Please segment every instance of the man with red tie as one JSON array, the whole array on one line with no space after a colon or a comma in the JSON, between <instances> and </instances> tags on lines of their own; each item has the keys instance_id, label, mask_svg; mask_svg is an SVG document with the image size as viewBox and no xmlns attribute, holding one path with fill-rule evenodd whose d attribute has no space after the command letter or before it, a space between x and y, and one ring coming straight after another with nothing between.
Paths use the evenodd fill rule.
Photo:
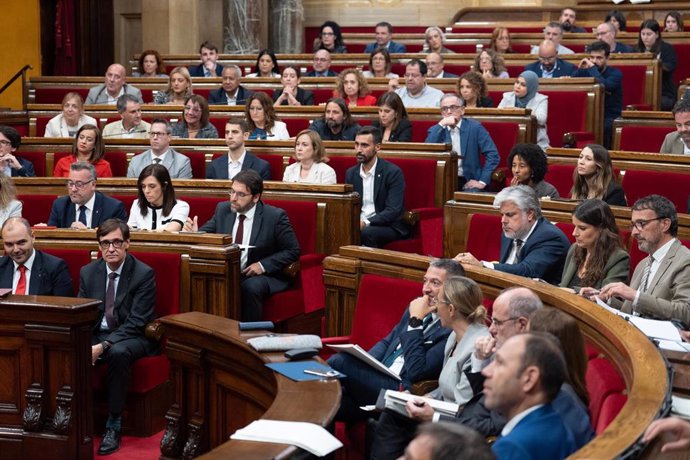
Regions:
<instances>
[{"instance_id":1,"label":"man with red tie","mask_svg":"<svg viewBox=\"0 0 690 460\"><path fill-rule=\"evenodd\" d=\"M34 249L34 237L29 223L26 219L19 217L12 217L5 221L1 231L5 253L4 257L0 258L0 288L12 289L12 293L18 295L50 295L71 297L73 293L73 284L66 263L61 259Z\"/></svg>"}]
</instances>

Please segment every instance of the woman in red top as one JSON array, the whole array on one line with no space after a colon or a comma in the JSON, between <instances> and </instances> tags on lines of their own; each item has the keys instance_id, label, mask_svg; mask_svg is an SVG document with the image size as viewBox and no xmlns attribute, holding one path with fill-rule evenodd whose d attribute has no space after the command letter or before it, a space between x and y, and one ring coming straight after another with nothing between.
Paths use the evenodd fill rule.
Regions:
<instances>
[{"instance_id":1,"label":"woman in red top","mask_svg":"<svg viewBox=\"0 0 690 460\"><path fill-rule=\"evenodd\" d=\"M364 106L375 106L377 102L376 98L370 94L367 81L358 69L352 68L343 70L336 78L336 88L334 92L334 97L339 97L346 100L349 107Z\"/></svg>"},{"instance_id":2,"label":"woman in red top","mask_svg":"<svg viewBox=\"0 0 690 460\"><path fill-rule=\"evenodd\" d=\"M114 177L109 163L103 159L105 148L104 142L99 128L90 124L85 124L78 129L74 138L72 148L72 154L62 158L58 161L54 168L53 177L68 177L71 164L78 161L83 161L92 163L95 167L98 178L105 177Z\"/></svg>"}]
</instances>

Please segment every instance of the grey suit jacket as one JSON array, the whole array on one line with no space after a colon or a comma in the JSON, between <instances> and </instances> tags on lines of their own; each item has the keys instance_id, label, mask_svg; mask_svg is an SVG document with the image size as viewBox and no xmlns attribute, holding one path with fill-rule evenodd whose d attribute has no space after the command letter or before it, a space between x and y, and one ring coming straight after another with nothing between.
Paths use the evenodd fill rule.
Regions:
<instances>
[{"instance_id":1,"label":"grey suit jacket","mask_svg":"<svg viewBox=\"0 0 690 460\"><path fill-rule=\"evenodd\" d=\"M636 309L641 315L649 316L667 320L674 319L681 321L686 324L690 324L690 250L684 246L679 241L675 239L660 265L653 278L648 283L647 293L640 293ZM648 256L638 264L632 277L630 286L634 289L638 289L642 281L644 269L648 260ZM622 305L621 310L628 313L632 312L632 302L626 300Z\"/></svg>"},{"instance_id":2,"label":"grey suit jacket","mask_svg":"<svg viewBox=\"0 0 690 460\"><path fill-rule=\"evenodd\" d=\"M660 153L665 154L684 154L684 144L678 132L672 132L667 134L660 149Z\"/></svg>"},{"instance_id":3,"label":"grey suit jacket","mask_svg":"<svg viewBox=\"0 0 690 460\"><path fill-rule=\"evenodd\" d=\"M106 89L105 84L100 84L90 89L86 99L85 104L108 104L108 95ZM124 90L124 94L128 94L132 95L136 97L140 103L144 103L141 92L138 88L127 84L123 85Z\"/></svg>"},{"instance_id":4,"label":"grey suit jacket","mask_svg":"<svg viewBox=\"0 0 690 460\"><path fill-rule=\"evenodd\" d=\"M596 284L590 287L598 289L607 284L615 282L627 282L630 269L630 258L628 254L625 250L619 248L611 254L604 268L604 274L602 279L598 280ZM578 268L575 263L574 252L577 244L573 244L569 250L566 259L560 284L561 287L568 287L576 273Z\"/></svg>"},{"instance_id":5,"label":"grey suit jacket","mask_svg":"<svg viewBox=\"0 0 690 460\"><path fill-rule=\"evenodd\" d=\"M170 148L161 164L167 168L172 179L185 179L192 178L192 171L190 161L188 157L175 151L174 149ZM130 161L127 173L127 177L134 178L138 178L143 169L152 163L152 153L150 149L142 153L133 157Z\"/></svg>"}]
</instances>

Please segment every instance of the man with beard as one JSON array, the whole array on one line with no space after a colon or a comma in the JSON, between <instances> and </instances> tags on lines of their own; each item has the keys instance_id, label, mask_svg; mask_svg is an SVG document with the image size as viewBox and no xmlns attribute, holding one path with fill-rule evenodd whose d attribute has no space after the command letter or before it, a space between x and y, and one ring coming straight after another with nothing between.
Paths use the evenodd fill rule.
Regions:
<instances>
[{"instance_id":1,"label":"man with beard","mask_svg":"<svg viewBox=\"0 0 690 460\"><path fill-rule=\"evenodd\" d=\"M382 247L391 242L405 238L409 235L409 228L402 218L404 210L405 179L399 167L377 156L382 140L382 133L377 127L365 126L358 131L355 138L355 151L358 165L348 169L346 173L346 183L352 184L354 189L362 198L360 221L361 237L361 244L370 247Z\"/></svg>"},{"instance_id":2,"label":"man with beard","mask_svg":"<svg viewBox=\"0 0 690 460\"><path fill-rule=\"evenodd\" d=\"M676 103L672 111L676 126L676 132L669 133L665 138L659 153L672 154L690 154L690 98L685 97Z\"/></svg>"},{"instance_id":3,"label":"man with beard","mask_svg":"<svg viewBox=\"0 0 690 460\"><path fill-rule=\"evenodd\" d=\"M463 264L476 265L530 278L540 278L552 284L559 284L567 252L570 246L569 241L563 232L542 216L539 201L533 189L524 185L506 187L496 195L493 205L500 210L503 233L501 240L501 257L499 263L480 261L470 253L460 253L454 259Z\"/></svg>"},{"instance_id":4,"label":"man with beard","mask_svg":"<svg viewBox=\"0 0 690 460\"><path fill-rule=\"evenodd\" d=\"M327 101L323 117L314 120L309 129L318 133L322 140L344 140L351 141L355 139L356 133L360 130L361 126L352 119L349 109L343 98L332 98Z\"/></svg>"},{"instance_id":5,"label":"man with beard","mask_svg":"<svg viewBox=\"0 0 690 460\"><path fill-rule=\"evenodd\" d=\"M538 54L539 60L525 66L525 70L533 71L539 78L549 78L570 77L576 69L574 65L567 61L562 60L558 58L559 53L557 44L550 40L544 40L533 54Z\"/></svg>"},{"instance_id":6,"label":"man with beard","mask_svg":"<svg viewBox=\"0 0 690 460\"><path fill-rule=\"evenodd\" d=\"M583 33L587 31L583 28L575 25L576 19L576 12L573 8L567 7L562 10L560 15L559 22L564 32L568 32Z\"/></svg>"}]
</instances>

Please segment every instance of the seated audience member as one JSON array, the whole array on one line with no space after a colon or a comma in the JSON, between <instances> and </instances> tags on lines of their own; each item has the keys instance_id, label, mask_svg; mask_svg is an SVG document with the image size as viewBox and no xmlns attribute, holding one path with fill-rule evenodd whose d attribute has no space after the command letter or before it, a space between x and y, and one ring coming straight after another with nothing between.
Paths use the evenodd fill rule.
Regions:
<instances>
[{"instance_id":1,"label":"seated audience member","mask_svg":"<svg viewBox=\"0 0 690 460\"><path fill-rule=\"evenodd\" d=\"M423 278L422 296L412 300L404 311L398 324L381 340L369 350L370 354L400 376L400 381L378 371L342 351L334 355L327 361L330 366L346 375L341 381L342 387L341 406L334 419L349 422L365 419L368 413L359 409L361 406L374 404L381 389L410 390L413 384L417 382L438 377L443 366L445 348L450 330L442 327L437 312L437 301L443 283L452 277L464 276L465 272L460 264L450 259L432 259Z\"/></svg>"},{"instance_id":2,"label":"seated audience member","mask_svg":"<svg viewBox=\"0 0 690 460\"><path fill-rule=\"evenodd\" d=\"M295 162L286 167L283 176L283 182L317 183L318 184L335 184L337 181L335 171L327 163L326 151L320 136L317 132L310 130L303 130L295 137Z\"/></svg>"},{"instance_id":3,"label":"seated audience member","mask_svg":"<svg viewBox=\"0 0 690 460\"><path fill-rule=\"evenodd\" d=\"M429 52L425 60L427 67L427 78L458 78L458 75L448 72L444 70L444 60L441 54L437 52Z\"/></svg>"},{"instance_id":4,"label":"seated audience member","mask_svg":"<svg viewBox=\"0 0 690 460\"><path fill-rule=\"evenodd\" d=\"M160 164L149 164L142 171L137 180L138 199L132 203L128 223L130 228L150 230L159 232L166 231L176 232L181 230L189 215L189 204L181 200L176 200L171 178L167 168Z\"/></svg>"},{"instance_id":5,"label":"seated audience member","mask_svg":"<svg viewBox=\"0 0 690 460\"><path fill-rule=\"evenodd\" d=\"M245 248L241 253L240 263L241 317L241 321L256 321L261 319L264 300L276 293L283 291L289 287L290 278L282 271L291 264L299 260L300 247L287 215L284 210L265 204L261 200L263 189L263 180L254 170L245 170L234 176L230 191L230 201L219 203L212 218L199 228L197 217L187 219L184 227L185 231L199 231L232 235L234 243Z\"/></svg>"},{"instance_id":6,"label":"seated audience member","mask_svg":"<svg viewBox=\"0 0 690 460\"><path fill-rule=\"evenodd\" d=\"M595 27L595 34L596 38L608 44L610 48L610 53L629 53L633 52L633 48L626 44L616 41L617 34L617 30L613 23L609 22L604 22Z\"/></svg>"},{"instance_id":7,"label":"seated audience member","mask_svg":"<svg viewBox=\"0 0 690 460\"><path fill-rule=\"evenodd\" d=\"M320 49L325 49L331 53L342 54L347 53L347 49L344 42L340 26L335 21L326 21L320 26L319 36L314 40L313 49L314 53Z\"/></svg>"},{"instance_id":8,"label":"seated audience member","mask_svg":"<svg viewBox=\"0 0 690 460\"><path fill-rule=\"evenodd\" d=\"M481 107L494 107L494 101L488 95L488 88L485 80L480 73L471 70L462 74L458 80L457 87L457 91L464 103L465 108L472 107L472 108Z\"/></svg>"},{"instance_id":9,"label":"seated audience member","mask_svg":"<svg viewBox=\"0 0 690 460\"><path fill-rule=\"evenodd\" d=\"M492 450L498 459L521 458L539 458L560 459L565 458L576 450L576 445L572 431L564 423L560 415L554 410L552 403L558 394L562 385L568 379L568 372L560 345L552 335L541 333L524 333L510 338L496 353L497 357L481 372L485 376L484 389L486 408L503 413L508 421L497 441L492 446Z\"/></svg>"},{"instance_id":10,"label":"seated audience member","mask_svg":"<svg viewBox=\"0 0 690 460\"><path fill-rule=\"evenodd\" d=\"M73 297L73 286L67 265L64 260L38 250L34 248L34 235L29 222L19 215L5 219L1 230L5 256L0 258L0 288L7 289L12 289L12 294L19 295L45 295Z\"/></svg>"},{"instance_id":11,"label":"seated audience member","mask_svg":"<svg viewBox=\"0 0 690 460\"><path fill-rule=\"evenodd\" d=\"M245 76L247 77L280 78L281 75L276 56L275 56L274 52L268 49L263 49L258 54L256 64L254 68L254 72Z\"/></svg>"},{"instance_id":12,"label":"seated audience member","mask_svg":"<svg viewBox=\"0 0 690 460\"><path fill-rule=\"evenodd\" d=\"M462 406L472 398L473 390L466 374L471 368L471 358L476 340L490 335L486 326L486 310L482 304L482 291L473 280L463 277L450 277L443 283L436 302L436 313L443 327L451 330L445 346L443 367L438 379L438 387L425 396L433 399L455 403ZM419 397L414 403L424 415L409 414L409 418L389 410L384 411L379 418L372 447L372 459L390 459L399 457L412 439L419 423L432 421L434 411L423 411L430 403Z\"/></svg>"},{"instance_id":13,"label":"seated audience member","mask_svg":"<svg viewBox=\"0 0 690 460\"><path fill-rule=\"evenodd\" d=\"M62 228L82 229L98 227L109 218L117 218L125 221L127 217L123 203L101 193L96 190L96 183L97 175L95 166L88 162L78 161L70 165L69 176L66 184L68 195L58 198L53 202L49 219L47 225Z\"/></svg>"},{"instance_id":14,"label":"seated audience member","mask_svg":"<svg viewBox=\"0 0 690 460\"><path fill-rule=\"evenodd\" d=\"M241 69L236 65L229 65L224 67L222 74L222 84L221 88L211 91L209 95L209 104L230 105L245 105L246 101L253 92L241 85Z\"/></svg>"},{"instance_id":15,"label":"seated audience member","mask_svg":"<svg viewBox=\"0 0 690 460\"><path fill-rule=\"evenodd\" d=\"M661 111L670 111L673 107L676 101L677 95L677 89L674 80L674 72L677 66L677 56L674 47L669 43L662 40L661 32L659 24L656 19L649 19L642 22L640 28L638 42L636 51L644 53L650 53L661 61L662 73L661 106Z\"/></svg>"},{"instance_id":16,"label":"seated audience member","mask_svg":"<svg viewBox=\"0 0 690 460\"><path fill-rule=\"evenodd\" d=\"M495 460L494 456L483 437L476 431L462 425L445 422L427 423L420 426L415 437L406 448L403 456L399 458L406 460L419 460L423 459L444 460L456 460L462 458L477 460Z\"/></svg>"},{"instance_id":17,"label":"seated audience member","mask_svg":"<svg viewBox=\"0 0 690 460\"><path fill-rule=\"evenodd\" d=\"M441 97L444 92L426 85L427 65L419 59L412 59L406 64L405 87L397 88L399 83L397 79L392 79L390 85L401 98L406 108L431 108L439 106Z\"/></svg>"},{"instance_id":18,"label":"seated audience member","mask_svg":"<svg viewBox=\"0 0 690 460\"><path fill-rule=\"evenodd\" d=\"M92 343L92 365L108 364L105 382L108 407L108 417L103 437L98 450L98 455L107 455L119 450L121 441L121 417L124 410L130 381L131 367L137 359L159 353L158 344L145 336L145 326L155 318L156 293L155 274L152 268L128 254L130 235L129 227L120 219L108 219L99 226L96 235L103 257L81 268L79 297L103 300L93 328Z\"/></svg>"},{"instance_id":19,"label":"seated audience member","mask_svg":"<svg viewBox=\"0 0 690 460\"><path fill-rule=\"evenodd\" d=\"M139 102L143 103L141 92L139 89L126 83L126 72L124 66L115 62L109 66L105 75L105 82L90 89L86 99L86 104L109 104L114 105L119 97L124 94L130 94L136 97Z\"/></svg>"},{"instance_id":20,"label":"seated audience member","mask_svg":"<svg viewBox=\"0 0 690 460\"><path fill-rule=\"evenodd\" d=\"M0 171L11 177L34 177L36 174L32 163L26 159L16 156L15 153L21 144L21 137L17 130L9 126L4 125L0 125Z\"/></svg>"},{"instance_id":21,"label":"seated audience member","mask_svg":"<svg viewBox=\"0 0 690 460\"><path fill-rule=\"evenodd\" d=\"M44 137L48 138L65 137L74 137L77 130L85 124L97 125L97 121L92 117L85 114L83 108L83 99L77 92L69 92L63 97L62 104L62 112L49 120L45 129Z\"/></svg>"},{"instance_id":22,"label":"seated audience member","mask_svg":"<svg viewBox=\"0 0 690 460\"><path fill-rule=\"evenodd\" d=\"M561 281L560 286L571 289L577 294L583 286L598 289L602 286L615 282L627 282L630 269L630 257L623 247L614 216L608 204L599 199L588 199L578 204L574 210L572 220L574 227L573 234L575 241L568 252Z\"/></svg>"},{"instance_id":23,"label":"seated audience member","mask_svg":"<svg viewBox=\"0 0 690 460\"><path fill-rule=\"evenodd\" d=\"M331 56L329 50L321 49L314 52L313 61L313 70L306 74L307 77L333 77L339 75L330 69L331 63Z\"/></svg>"},{"instance_id":24,"label":"seated audience member","mask_svg":"<svg viewBox=\"0 0 690 460\"><path fill-rule=\"evenodd\" d=\"M458 189L470 192L482 191L490 183L492 173L499 163L499 155L495 144L482 124L475 120L467 118L463 118L464 112L463 100L455 93L447 93L441 97L441 119L439 123L429 128L425 143L442 143L451 144L453 151L458 152ZM480 153L485 159L483 166L480 159Z\"/></svg>"},{"instance_id":25,"label":"seated audience member","mask_svg":"<svg viewBox=\"0 0 690 460\"><path fill-rule=\"evenodd\" d=\"M576 66L567 61L559 59L557 49L554 43L548 40L544 40L540 45L536 53L539 57L538 61L525 66L525 70L534 72L540 78L549 78L570 77L576 69Z\"/></svg>"},{"instance_id":26,"label":"seated audience member","mask_svg":"<svg viewBox=\"0 0 690 460\"><path fill-rule=\"evenodd\" d=\"M624 190L618 182L616 177L608 150L597 144L589 144L581 151L576 168L573 173L573 187L571 191L571 199L580 200L598 198L610 205L621 206L627 206Z\"/></svg>"},{"instance_id":27,"label":"seated audience member","mask_svg":"<svg viewBox=\"0 0 690 460\"><path fill-rule=\"evenodd\" d=\"M223 66L217 63L218 57L218 48L213 43L206 41L201 44L199 49L201 64L189 68L189 74L193 77L218 77L222 75Z\"/></svg>"},{"instance_id":28,"label":"seated audience member","mask_svg":"<svg viewBox=\"0 0 690 460\"><path fill-rule=\"evenodd\" d=\"M170 73L169 81L165 91L159 91L155 92L153 102L156 104L161 104L180 105L184 104L185 99L193 94L193 87L190 74L186 67L175 67Z\"/></svg>"},{"instance_id":29,"label":"seated audience member","mask_svg":"<svg viewBox=\"0 0 690 460\"><path fill-rule=\"evenodd\" d=\"M290 138L286 124L278 119L271 98L266 94L259 91L250 96L245 107L245 116L249 126L250 133L248 139L253 140L285 140Z\"/></svg>"},{"instance_id":30,"label":"seated audience member","mask_svg":"<svg viewBox=\"0 0 690 460\"><path fill-rule=\"evenodd\" d=\"M664 26L665 24L664 32L684 32L684 26L682 17L680 13L676 11L669 11L664 20Z\"/></svg>"},{"instance_id":31,"label":"seated audience member","mask_svg":"<svg viewBox=\"0 0 690 460\"><path fill-rule=\"evenodd\" d=\"M444 32L438 26L429 26L425 32L425 41L422 52L430 53L449 54L455 54L455 52L449 49L444 46L446 39Z\"/></svg>"},{"instance_id":32,"label":"seated audience member","mask_svg":"<svg viewBox=\"0 0 690 460\"><path fill-rule=\"evenodd\" d=\"M130 138L147 139L151 126L148 122L142 120L141 106L134 96L123 94L118 100L116 105L118 113L120 114L121 120L115 121L108 124L103 128L102 138Z\"/></svg>"},{"instance_id":33,"label":"seated audience member","mask_svg":"<svg viewBox=\"0 0 690 460\"><path fill-rule=\"evenodd\" d=\"M79 128L72 143L72 151L70 155L61 158L55 165L53 173L53 177L68 177L70 174L70 165L76 162L87 162L93 164L97 173L98 177L114 177L109 162L104 159L105 149L105 145L100 130L96 126L87 124Z\"/></svg>"},{"instance_id":34,"label":"seated audience member","mask_svg":"<svg viewBox=\"0 0 690 460\"><path fill-rule=\"evenodd\" d=\"M561 12L559 19L563 31L567 32L582 33L586 32L585 29L576 25L576 17L577 13L574 9L570 7L565 7Z\"/></svg>"},{"instance_id":35,"label":"seated audience member","mask_svg":"<svg viewBox=\"0 0 690 460\"><path fill-rule=\"evenodd\" d=\"M150 149L136 155L130 160L127 172L127 177L133 178L137 178L146 167L152 164L159 164L165 167L172 178L181 179L188 179L192 178L192 171L190 161L188 157L175 151L170 145L171 135L172 129L170 123L165 119L154 119L151 125L149 136Z\"/></svg>"},{"instance_id":36,"label":"seated audience member","mask_svg":"<svg viewBox=\"0 0 690 460\"><path fill-rule=\"evenodd\" d=\"M618 69L608 65L610 50L609 45L602 41L596 41L590 45L589 50L590 57L581 59L577 70L573 73L573 77L594 77L602 87L605 96L604 103L604 147L610 148L613 129L613 121L617 118L621 116L623 105L623 73Z\"/></svg>"},{"instance_id":37,"label":"seated audience member","mask_svg":"<svg viewBox=\"0 0 690 460\"><path fill-rule=\"evenodd\" d=\"M505 64L502 56L490 49L485 49L478 53L475 58L473 69L481 74L482 77L486 79L499 78L509 78L509 75L505 67Z\"/></svg>"},{"instance_id":38,"label":"seated audience member","mask_svg":"<svg viewBox=\"0 0 690 460\"><path fill-rule=\"evenodd\" d=\"M172 125L172 136L177 138L218 139L218 132L214 125L209 122L210 113L207 101L203 96L197 95L192 95L185 98L182 119Z\"/></svg>"},{"instance_id":39,"label":"seated audience member","mask_svg":"<svg viewBox=\"0 0 690 460\"><path fill-rule=\"evenodd\" d=\"M150 49L142 52L138 60L138 70L133 72L132 73L132 77L163 77L167 78L168 76L165 70L165 65L158 51Z\"/></svg>"},{"instance_id":40,"label":"seated audience member","mask_svg":"<svg viewBox=\"0 0 690 460\"><path fill-rule=\"evenodd\" d=\"M412 133L413 127L403 103L399 96L393 92L388 92L381 95L378 100L378 119L372 122L372 126L381 130L383 135L382 142L410 142L412 139Z\"/></svg>"},{"instance_id":41,"label":"seated audience member","mask_svg":"<svg viewBox=\"0 0 690 460\"><path fill-rule=\"evenodd\" d=\"M475 265L530 278L540 278L552 284L559 284L566 255L570 244L563 232L542 216L539 201L533 189L522 184L505 188L495 196L493 206L499 208L502 218L503 234L501 238L501 255L500 262L479 261L470 253L460 253L454 259L464 264Z\"/></svg>"},{"instance_id":42,"label":"seated audience member","mask_svg":"<svg viewBox=\"0 0 690 460\"><path fill-rule=\"evenodd\" d=\"M632 207L632 224L631 237L637 240L638 248L649 255L636 266L629 286L622 282L611 283L604 286L598 294L600 298L614 307L628 313L665 320L674 319L686 325L690 323L690 251L677 238L678 224L676 208L670 200L659 195L650 195L636 201ZM597 294L595 289L586 289L581 295L590 296ZM686 331L680 331L686 341L690 337Z\"/></svg>"},{"instance_id":43,"label":"seated audience member","mask_svg":"<svg viewBox=\"0 0 690 460\"><path fill-rule=\"evenodd\" d=\"M661 448L661 452L664 453L690 450L690 421L674 416L675 417L661 418L653 421L646 430L641 441L648 443L661 436L666 437Z\"/></svg>"},{"instance_id":44,"label":"seated audience member","mask_svg":"<svg viewBox=\"0 0 690 460\"><path fill-rule=\"evenodd\" d=\"M540 54L540 49L542 44L547 41L551 41L553 43L556 55L574 54L574 51L562 45L561 43L563 36L563 29L560 23L554 21L547 24L544 29L544 41L538 46L536 45L531 47L530 54Z\"/></svg>"},{"instance_id":45,"label":"seated audience member","mask_svg":"<svg viewBox=\"0 0 690 460\"><path fill-rule=\"evenodd\" d=\"M538 93L539 87L539 77L533 71L525 70L516 80L514 86L514 91L503 93L503 97L497 108L509 107L524 108L530 108L537 121L537 143L542 149L546 150L549 146L549 140L547 132L548 104L548 96Z\"/></svg>"},{"instance_id":46,"label":"seated audience member","mask_svg":"<svg viewBox=\"0 0 690 460\"><path fill-rule=\"evenodd\" d=\"M515 52L512 49L510 44L511 40L509 30L504 27L497 27L492 31L491 40L488 48L500 54L511 54Z\"/></svg>"},{"instance_id":47,"label":"seated audience member","mask_svg":"<svg viewBox=\"0 0 690 460\"><path fill-rule=\"evenodd\" d=\"M378 48L370 53L368 70L363 72L363 76L366 78L399 78L399 75L391 72L392 63L389 52L384 48Z\"/></svg>"},{"instance_id":48,"label":"seated audience member","mask_svg":"<svg viewBox=\"0 0 690 460\"><path fill-rule=\"evenodd\" d=\"M690 154L690 98L685 97L676 103L672 111L674 117L676 128L676 132L672 132L666 135L661 147L660 153L667 154Z\"/></svg>"},{"instance_id":49,"label":"seated audience member","mask_svg":"<svg viewBox=\"0 0 690 460\"><path fill-rule=\"evenodd\" d=\"M0 227L7 219L14 217L22 217L22 212L23 206L21 201L17 200L17 190L11 177L0 171Z\"/></svg>"},{"instance_id":50,"label":"seated audience member","mask_svg":"<svg viewBox=\"0 0 690 460\"><path fill-rule=\"evenodd\" d=\"M343 70L336 78L336 88L334 92L334 97L339 97L345 99L349 107L364 106L372 106L376 105L376 98L370 92L366 79L359 70L355 68Z\"/></svg>"},{"instance_id":51,"label":"seated audience member","mask_svg":"<svg viewBox=\"0 0 690 460\"><path fill-rule=\"evenodd\" d=\"M376 42L366 45L364 52L369 54L378 48L384 48L390 53L406 53L406 45L392 41L393 26L387 22L379 22L375 27L375 36Z\"/></svg>"},{"instance_id":52,"label":"seated audience member","mask_svg":"<svg viewBox=\"0 0 690 460\"><path fill-rule=\"evenodd\" d=\"M605 18L605 22L609 22L615 27L618 32L626 31L627 21L624 15L620 11L616 10L612 10L607 13Z\"/></svg>"},{"instance_id":53,"label":"seated audience member","mask_svg":"<svg viewBox=\"0 0 690 460\"><path fill-rule=\"evenodd\" d=\"M554 186L544 180L544 178L548 170L548 164L547 157L543 150L537 144L516 144L511 150L508 159L508 165L511 169L513 176L510 183L511 186L524 185L531 187L538 198L548 197L556 199L560 197L558 192Z\"/></svg>"},{"instance_id":54,"label":"seated audience member","mask_svg":"<svg viewBox=\"0 0 690 460\"><path fill-rule=\"evenodd\" d=\"M330 98L327 102L324 108L324 115L317 119L315 119L308 129L317 132L323 140L345 140L352 141L361 126L355 122L351 115L348 107L345 101L340 98Z\"/></svg>"},{"instance_id":55,"label":"seated audience member","mask_svg":"<svg viewBox=\"0 0 690 460\"><path fill-rule=\"evenodd\" d=\"M311 91L300 88L301 74L298 66L294 65L288 65L283 68L281 79L282 89L273 91L273 100L275 106L286 105L293 106L314 105L314 97Z\"/></svg>"},{"instance_id":56,"label":"seated audience member","mask_svg":"<svg viewBox=\"0 0 690 460\"><path fill-rule=\"evenodd\" d=\"M409 237L409 227L402 219L404 212L404 202L405 180L399 167L377 156L381 146L382 136L380 129L365 125L357 134L355 138L355 152L358 165L348 169L346 173L346 183L353 185L353 189L362 197L362 202L360 219L361 241L362 246L377 247L382 247L391 242Z\"/></svg>"},{"instance_id":57,"label":"seated audience member","mask_svg":"<svg viewBox=\"0 0 690 460\"><path fill-rule=\"evenodd\" d=\"M207 166L206 173L206 179L233 179L235 175L241 171L249 170L253 170L257 172L263 180L271 180L271 169L268 162L255 156L245 149L245 142L249 137L249 125L245 119L239 118L231 118L226 122L225 129L225 140L229 152L215 159Z\"/></svg>"}]
</instances>

